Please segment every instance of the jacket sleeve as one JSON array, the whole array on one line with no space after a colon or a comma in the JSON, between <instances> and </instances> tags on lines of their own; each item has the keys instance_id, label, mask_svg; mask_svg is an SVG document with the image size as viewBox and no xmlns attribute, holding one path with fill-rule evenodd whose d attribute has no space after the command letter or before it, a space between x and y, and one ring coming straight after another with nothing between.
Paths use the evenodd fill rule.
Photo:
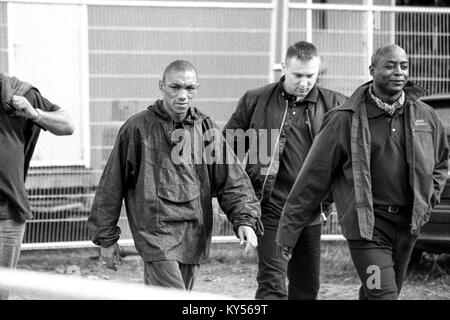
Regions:
<instances>
[{"instance_id":1,"label":"jacket sleeve","mask_svg":"<svg viewBox=\"0 0 450 320\"><path fill-rule=\"evenodd\" d=\"M433 180L434 188L433 193L431 199L431 205L433 209L440 201L440 196L446 184L448 173L449 147L445 129L440 120L436 118L437 127L436 125L435 160L435 164L433 172Z\"/></svg>"},{"instance_id":2,"label":"jacket sleeve","mask_svg":"<svg viewBox=\"0 0 450 320\"><path fill-rule=\"evenodd\" d=\"M215 150L217 153L215 159L207 159L210 180L211 182L212 194L216 196L219 204L228 219L233 225L234 231L237 235L238 226L245 225L252 227L258 236L263 235L263 227L260 220L261 214L260 204L256 196L250 180L236 156L228 145L218 129L216 129Z\"/></svg>"},{"instance_id":3,"label":"jacket sleeve","mask_svg":"<svg viewBox=\"0 0 450 320\"><path fill-rule=\"evenodd\" d=\"M241 150L238 148L238 144L245 140L245 131L249 129L252 115L257 101L253 98L251 98L251 94L247 91L240 99L234 112L224 127L222 133L225 138L227 142L241 162L245 157L245 153L247 152L249 145L248 141L246 141L244 147L243 154L239 154Z\"/></svg>"},{"instance_id":4,"label":"jacket sleeve","mask_svg":"<svg viewBox=\"0 0 450 320\"><path fill-rule=\"evenodd\" d=\"M112 245L118 241L120 234L120 229L117 225L121 212L123 198L129 186L135 183L139 168L136 146L133 142L129 132L122 127L119 132L113 149L110 155L97 188L91 210L88 219L88 226L92 241L96 244L103 247L107 247Z\"/></svg>"},{"instance_id":5,"label":"jacket sleeve","mask_svg":"<svg viewBox=\"0 0 450 320\"><path fill-rule=\"evenodd\" d=\"M280 219L277 233L276 242L280 245L294 247L304 227L309 223L313 216L314 211L320 204L330 190L334 172L338 167L343 157L342 146L340 140L342 135L336 133L341 131L340 122L336 116L329 121L325 118L323 128L316 137L311 148L288 196L282 213Z\"/></svg>"}]
</instances>

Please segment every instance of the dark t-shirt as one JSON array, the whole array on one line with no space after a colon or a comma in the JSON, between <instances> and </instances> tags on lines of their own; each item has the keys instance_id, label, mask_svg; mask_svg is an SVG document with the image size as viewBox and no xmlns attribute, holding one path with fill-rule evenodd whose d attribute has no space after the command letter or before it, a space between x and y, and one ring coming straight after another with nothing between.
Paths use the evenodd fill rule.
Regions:
<instances>
[{"instance_id":1,"label":"dark t-shirt","mask_svg":"<svg viewBox=\"0 0 450 320\"><path fill-rule=\"evenodd\" d=\"M295 98L290 97L291 117L288 121L293 121L286 131L286 144L280 158L280 165L271 195L270 200L262 204L263 213L262 218L265 227L277 227L278 223L287 198L298 174L305 160L312 143L312 139L308 125L307 108L317 102L318 96L318 91L316 86L302 102L295 102Z\"/></svg>"},{"instance_id":2,"label":"dark t-shirt","mask_svg":"<svg viewBox=\"0 0 450 320\"><path fill-rule=\"evenodd\" d=\"M405 151L405 118L404 113L391 117L378 107L374 101L368 96L366 100L367 110L371 139L371 160L370 164L372 184L372 192L374 204L383 205L399 205L401 206L410 204L412 199L412 192L409 185L408 168Z\"/></svg>"},{"instance_id":3,"label":"dark t-shirt","mask_svg":"<svg viewBox=\"0 0 450 320\"><path fill-rule=\"evenodd\" d=\"M0 104L0 144L1 148L0 157L0 219L11 219L19 221L23 221L32 218L30 206L25 188L25 174L32 152L37 141L37 131L36 124L30 120L17 116L11 116L7 114L4 108ZM25 94L25 98L29 101L31 105L44 111L55 111L61 108L42 97L37 89L32 88Z\"/></svg>"}]
</instances>

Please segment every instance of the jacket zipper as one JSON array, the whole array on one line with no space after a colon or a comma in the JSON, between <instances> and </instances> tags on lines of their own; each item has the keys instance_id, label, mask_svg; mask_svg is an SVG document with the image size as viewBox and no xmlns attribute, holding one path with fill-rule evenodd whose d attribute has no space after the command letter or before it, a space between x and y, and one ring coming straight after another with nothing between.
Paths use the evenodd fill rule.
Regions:
<instances>
[{"instance_id":1,"label":"jacket zipper","mask_svg":"<svg viewBox=\"0 0 450 320\"><path fill-rule=\"evenodd\" d=\"M308 106L306 109L307 123L309 130L310 135L312 140L314 140L315 134L314 129L311 122L311 111Z\"/></svg>"},{"instance_id":2,"label":"jacket zipper","mask_svg":"<svg viewBox=\"0 0 450 320\"><path fill-rule=\"evenodd\" d=\"M275 147L275 151L272 156L271 159L268 170L268 174L266 174L261 190L261 197L260 202L262 202L264 193L265 186L270 172L271 167L272 167L275 156L277 152L280 138L281 134L287 114L289 104L287 99L286 101L285 104L285 110L281 124L280 128L279 129L279 133L277 138Z\"/></svg>"}]
</instances>

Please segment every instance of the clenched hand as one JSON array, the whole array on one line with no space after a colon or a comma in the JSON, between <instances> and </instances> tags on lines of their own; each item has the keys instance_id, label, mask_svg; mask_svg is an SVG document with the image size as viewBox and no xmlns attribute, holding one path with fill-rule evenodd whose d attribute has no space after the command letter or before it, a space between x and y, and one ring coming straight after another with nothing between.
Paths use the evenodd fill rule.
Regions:
<instances>
[{"instance_id":1,"label":"clenched hand","mask_svg":"<svg viewBox=\"0 0 450 320\"><path fill-rule=\"evenodd\" d=\"M12 101L13 103L13 107L14 107L16 111L15 111L14 115L23 117L27 119L35 120L39 118L39 114L38 112L30 103L25 97L16 95L13 95Z\"/></svg>"}]
</instances>

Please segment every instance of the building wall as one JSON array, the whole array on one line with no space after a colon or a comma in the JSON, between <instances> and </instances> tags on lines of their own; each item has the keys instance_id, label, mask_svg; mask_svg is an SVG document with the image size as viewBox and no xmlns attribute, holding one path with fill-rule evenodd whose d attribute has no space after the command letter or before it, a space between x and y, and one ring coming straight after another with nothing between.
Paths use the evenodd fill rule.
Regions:
<instances>
[{"instance_id":1,"label":"building wall","mask_svg":"<svg viewBox=\"0 0 450 320\"><path fill-rule=\"evenodd\" d=\"M144 109L159 97L158 82L166 65L176 59L185 59L190 61L198 68L200 88L196 101L196 105L221 125L228 119L235 107L237 100L247 89L260 86L268 82L270 78L270 63L271 11L263 9L232 9L128 7L90 6L88 11L89 21L89 72L90 94L91 148L93 168L101 168L106 161L121 123L132 115Z\"/></svg>"}]
</instances>

